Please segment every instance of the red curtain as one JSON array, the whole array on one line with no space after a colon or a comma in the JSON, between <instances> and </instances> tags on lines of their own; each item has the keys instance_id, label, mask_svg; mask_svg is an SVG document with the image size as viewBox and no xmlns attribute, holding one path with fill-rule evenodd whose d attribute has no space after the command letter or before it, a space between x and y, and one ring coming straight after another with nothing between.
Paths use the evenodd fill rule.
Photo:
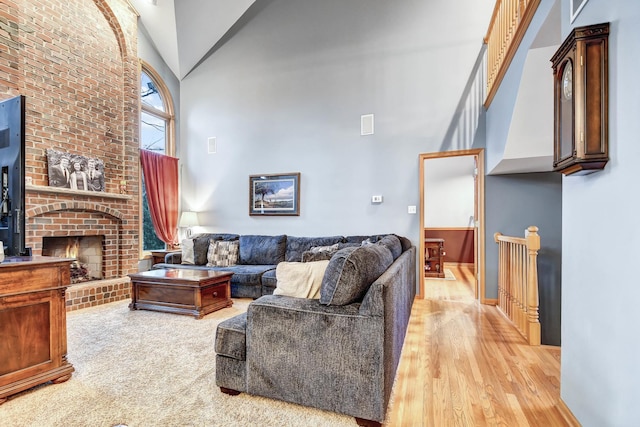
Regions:
<instances>
[{"instance_id":1,"label":"red curtain","mask_svg":"<svg viewBox=\"0 0 640 427\"><path fill-rule=\"evenodd\" d=\"M164 155L140 149L140 157L144 178L145 187L151 215L153 225L157 235L161 240L170 245L176 245L178 241L178 234L177 230L178 222L178 159Z\"/></svg>"}]
</instances>

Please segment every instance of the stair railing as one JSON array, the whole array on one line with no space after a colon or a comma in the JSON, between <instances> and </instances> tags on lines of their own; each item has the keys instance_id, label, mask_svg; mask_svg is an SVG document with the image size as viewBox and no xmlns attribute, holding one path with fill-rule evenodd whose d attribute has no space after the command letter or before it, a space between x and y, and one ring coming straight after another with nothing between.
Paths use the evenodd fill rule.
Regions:
<instances>
[{"instance_id":1,"label":"stair railing","mask_svg":"<svg viewBox=\"0 0 640 427\"><path fill-rule=\"evenodd\" d=\"M540 238L537 227L531 225L525 232L525 238L505 236L500 233L495 233L494 238L499 247L498 286L498 308L515 326L526 339L530 345L540 345L539 298L538 290L537 255L540 248Z\"/></svg>"},{"instance_id":2,"label":"stair railing","mask_svg":"<svg viewBox=\"0 0 640 427\"><path fill-rule=\"evenodd\" d=\"M497 0L486 36L484 41L487 45L487 94L484 104L485 108L488 108L519 46L541 0Z\"/></svg>"}]
</instances>

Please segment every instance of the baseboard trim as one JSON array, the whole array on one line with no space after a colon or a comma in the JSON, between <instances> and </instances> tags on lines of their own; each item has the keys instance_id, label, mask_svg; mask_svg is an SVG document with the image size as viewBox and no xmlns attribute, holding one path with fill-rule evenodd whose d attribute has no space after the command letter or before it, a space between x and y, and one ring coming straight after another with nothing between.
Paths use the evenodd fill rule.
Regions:
<instances>
[{"instance_id":1,"label":"baseboard trim","mask_svg":"<svg viewBox=\"0 0 640 427\"><path fill-rule=\"evenodd\" d=\"M447 261L443 263L444 268L445 267L461 267L474 268L475 264L474 263L470 263L452 262Z\"/></svg>"},{"instance_id":2,"label":"baseboard trim","mask_svg":"<svg viewBox=\"0 0 640 427\"><path fill-rule=\"evenodd\" d=\"M566 404L561 398L556 405L557 408L569 426L574 427L572 426L579 427L582 425L580 423Z\"/></svg>"},{"instance_id":3,"label":"baseboard trim","mask_svg":"<svg viewBox=\"0 0 640 427\"><path fill-rule=\"evenodd\" d=\"M498 299L494 299L486 298L482 300L481 303L487 305L491 305L495 306L498 305Z\"/></svg>"}]
</instances>

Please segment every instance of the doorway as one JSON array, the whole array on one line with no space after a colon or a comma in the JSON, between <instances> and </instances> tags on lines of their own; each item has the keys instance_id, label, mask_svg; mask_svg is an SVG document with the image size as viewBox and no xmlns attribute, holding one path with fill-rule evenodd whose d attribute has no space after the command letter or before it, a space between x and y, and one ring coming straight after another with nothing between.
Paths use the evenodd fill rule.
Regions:
<instances>
[{"instance_id":1,"label":"doorway","mask_svg":"<svg viewBox=\"0 0 640 427\"><path fill-rule=\"evenodd\" d=\"M433 268L425 255L426 247L425 238L449 236L449 241L457 262L473 259L473 290L474 298L484 304L485 299L485 276L484 261L485 257L484 214L484 149L478 149L423 154L419 155L420 167L420 242L419 271L421 279L420 298L425 298L425 273ZM455 213L446 216L451 217L453 222L446 223L437 214L440 205ZM432 191L438 183L445 183L453 186L439 193ZM456 203L465 203L461 199L468 200L472 205L467 209L456 209ZM444 238L444 261L447 262L447 238ZM444 164L447 171L442 173L440 182L437 169L442 169ZM429 227L445 223L446 227ZM464 253L472 250L472 255ZM472 245L468 239L473 239ZM432 161L432 168L428 166ZM452 259L453 253L448 258Z\"/></svg>"}]
</instances>

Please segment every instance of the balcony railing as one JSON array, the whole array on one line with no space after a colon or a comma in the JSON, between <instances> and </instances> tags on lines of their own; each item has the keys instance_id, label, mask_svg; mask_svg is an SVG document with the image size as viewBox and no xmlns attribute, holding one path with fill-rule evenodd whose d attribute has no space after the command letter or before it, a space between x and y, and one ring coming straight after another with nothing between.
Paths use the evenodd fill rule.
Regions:
<instances>
[{"instance_id":1,"label":"balcony railing","mask_svg":"<svg viewBox=\"0 0 640 427\"><path fill-rule=\"evenodd\" d=\"M483 105L488 108L499 87L502 80L538 7L540 0L497 0L487 34L484 41L487 45L487 96Z\"/></svg>"}]
</instances>

